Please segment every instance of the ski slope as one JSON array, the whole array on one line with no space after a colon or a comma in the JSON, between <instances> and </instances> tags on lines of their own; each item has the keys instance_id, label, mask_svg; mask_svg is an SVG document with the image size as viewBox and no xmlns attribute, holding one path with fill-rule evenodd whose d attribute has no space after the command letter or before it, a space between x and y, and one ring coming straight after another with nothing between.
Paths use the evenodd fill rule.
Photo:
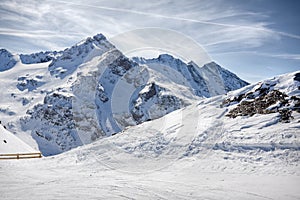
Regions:
<instances>
[{"instance_id":1,"label":"ski slope","mask_svg":"<svg viewBox=\"0 0 300 200\"><path fill-rule=\"evenodd\" d=\"M299 105L300 71L291 73L244 87L247 83L241 80L235 75L214 63L210 63L199 69L192 63L187 64L168 55L163 55L155 59L146 60L141 58L139 64L127 58L100 34L61 51L40 53L32 55L13 55L4 50L1 51L0 76L1 82L0 115L2 123L0 127L0 153L23 153L41 150L47 157L29 160L4 160L0 162L0 199L161 199L300 199L299 187L300 183L299 151L300 147L300 118ZM252 106L253 102L263 105L265 100L273 103L250 116L244 113L243 104ZM227 115L233 111L235 119ZM280 94L277 101L273 94ZM226 93L225 95L210 97ZM228 92L241 87L241 89Z\"/></svg>"},{"instance_id":2,"label":"ski slope","mask_svg":"<svg viewBox=\"0 0 300 200\"><path fill-rule=\"evenodd\" d=\"M159 119L143 123L139 125L126 128L123 132L55 156L36 160L16 161L9 161L1 162L0 173L0 184L2 199L287 199L299 199L300 170L299 163L299 125L300 113L293 112L294 119L289 123L278 123L278 113L232 118L226 117L227 112L237 105L226 107L220 106L225 99L255 88L255 84L223 96L219 96L202 100L182 109L173 112ZM292 74L276 78L277 87L284 90L288 87L281 87L287 82L291 83ZM296 90L290 88L285 91L295 94ZM294 86L299 83L293 81Z\"/></svg>"}]
</instances>

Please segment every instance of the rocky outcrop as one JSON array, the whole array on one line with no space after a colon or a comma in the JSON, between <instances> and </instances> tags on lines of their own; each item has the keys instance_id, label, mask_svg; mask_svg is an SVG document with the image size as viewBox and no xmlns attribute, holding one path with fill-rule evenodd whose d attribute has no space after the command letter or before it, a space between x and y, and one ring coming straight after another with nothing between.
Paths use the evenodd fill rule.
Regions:
<instances>
[{"instance_id":1,"label":"rocky outcrop","mask_svg":"<svg viewBox=\"0 0 300 200\"><path fill-rule=\"evenodd\" d=\"M0 49L0 72L8 70L12 68L17 62L17 61L11 53L5 49Z\"/></svg>"},{"instance_id":2,"label":"rocky outcrop","mask_svg":"<svg viewBox=\"0 0 300 200\"><path fill-rule=\"evenodd\" d=\"M121 77L129 70L132 68L137 66L137 64L136 63L131 61L126 57L122 55L119 57L111 63L108 66L112 73Z\"/></svg>"},{"instance_id":3,"label":"rocky outcrop","mask_svg":"<svg viewBox=\"0 0 300 200\"><path fill-rule=\"evenodd\" d=\"M170 95L172 94L167 94L167 89L163 88L159 86L154 83L149 83L139 94L137 99L133 102L133 108L131 109L131 113L135 121L139 124L146 121L156 119L165 115L173 111L181 108L187 105L182 100L175 96Z\"/></svg>"},{"instance_id":4,"label":"rocky outcrop","mask_svg":"<svg viewBox=\"0 0 300 200\"><path fill-rule=\"evenodd\" d=\"M46 95L43 104L38 104L32 109L27 111L28 116L21 119L21 122L23 130L31 130L32 137L36 140L42 153L46 156L55 154L63 152L71 149L81 144L80 138L78 137L76 129L75 122L73 118L72 105L72 96L66 94L54 92Z\"/></svg>"},{"instance_id":5,"label":"rocky outcrop","mask_svg":"<svg viewBox=\"0 0 300 200\"><path fill-rule=\"evenodd\" d=\"M40 76L38 75L34 77L29 77L29 75L25 76L18 77L17 82L18 80L17 87L20 91L23 91L27 89L28 91L32 91L44 84L46 83L43 81L42 80L43 76Z\"/></svg>"},{"instance_id":6,"label":"rocky outcrop","mask_svg":"<svg viewBox=\"0 0 300 200\"><path fill-rule=\"evenodd\" d=\"M156 119L176 110L185 107L202 98L226 93L227 91L241 87L244 83L238 77L232 76L214 63L211 63L204 68L210 72L202 74L202 69L193 62L186 63L167 54L162 54L158 58L150 59L139 58L129 59L102 35L102 33L88 38L62 51L42 52L31 54L21 54L20 59L25 69L31 69L30 74L20 69L23 74L19 74L17 80L12 87L18 88L12 97L24 106L23 117L15 120L21 121L23 131L29 131L37 142L41 152L45 155L51 155L63 152L82 144L86 144L101 138L121 132L127 127L136 125L146 121ZM5 69L15 65L14 59L19 57L3 51L8 60L5 64ZM216 87L221 88L211 93L211 85L215 84L215 80L218 80ZM233 77L236 82L230 82L230 89L226 82ZM5 114L17 115L15 112L9 112L5 110ZM210 75L216 76L212 79L208 79ZM210 80L214 84L209 84Z\"/></svg>"},{"instance_id":7,"label":"rocky outcrop","mask_svg":"<svg viewBox=\"0 0 300 200\"><path fill-rule=\"evenodd\" d=\"M20 54L20 59L23 64L32 64L48 62L56 58L61 55L62 52L60 50L59 52L55 51L45 51L47 52L43 52L28 54Z\"/></svg>"},{"instance_id":8,"label":"rocky outcrop","mask_svg":"<svg viewBox=\"0 0 300 200\"><path fill-rule=\"evenodd\" d=\"M252 116L256 114L262 114L279 113L279 121L284 122L290 122L293 118L292 113L293 111L300 112L300 98L296 96L289 96L283 92L272 88L277 84L260 83L258 87L254 90L250 91L246 93L239 94L239 95L229 99L223 100L222 106L228 106L232 105L237 104L235 108L231 109L228 114L225 115L228 117L235 118L239 116Z\"/></svg>"}]
</instances>

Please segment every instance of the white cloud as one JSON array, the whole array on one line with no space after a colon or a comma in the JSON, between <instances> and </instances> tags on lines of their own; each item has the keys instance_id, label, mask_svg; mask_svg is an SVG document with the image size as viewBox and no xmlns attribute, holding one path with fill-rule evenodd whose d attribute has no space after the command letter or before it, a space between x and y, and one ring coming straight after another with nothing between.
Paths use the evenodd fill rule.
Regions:
<instances>
[{"instance_id":1,"label":"white cloud","mask_svg":"<svg viewBox=\"0 0 300 200\"><path fill-rule=\"evenodd\" d=\"M7 38L18 39L18 41L23 41L31 43L36 42L35 48L58 50L69 46L79 41L84 38L95 34L101 32L108 37L112 37L126 31L138 28L149 27L159 27L176 30L194 39L200 44L204 46L210 53L217 49L219 52L236 51L263 46L268 41L278 41L282 36L300 39L300 36L278 31L268 28L269 22L263 21L268 18L267 14L251 12L242 10L230 5L227 5L226 1L220 0L213 1L205 0L199 1L195 0L187 1L150 1L148 2L136 0L117 0L113 1L105 0L97 1L87 0L83 1L77 0L72 1L54 0L47 0L43 1L33 0L2 0L0 4L0 41L4 48L15 50L22 48L28 48L28 51L34 51L31 46L26 46L14 43L14 46L4 46L9 44Z\"/></svg>"},{"instance_id":2,"label":"white cloud","mask_svg":"<svg viewBox=\"0 0 300 200\"><path fill-rule=\"evenodd\" d=\"M248 51L228 51L226 52L217 52L213 54L216 55L222 55L231 54L239 56L237 55L241 54L250 55L254 55L268 57L278 58L282 59L295 60L300 60L300 54L286 53L282 53L280 54L272 52L266 52Z\"/></svg>"}]
</instances>

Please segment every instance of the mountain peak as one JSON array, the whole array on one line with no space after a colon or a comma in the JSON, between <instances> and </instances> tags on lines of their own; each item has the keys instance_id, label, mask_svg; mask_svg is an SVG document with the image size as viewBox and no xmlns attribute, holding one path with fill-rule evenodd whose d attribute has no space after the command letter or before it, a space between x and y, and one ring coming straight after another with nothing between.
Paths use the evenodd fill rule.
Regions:
<instances>
[{"instance_id":1,"label":"mountain peak","mask_svg":"<svg viewBox=\"0 0 300 200\"><path fill-rule=\"evenodd\" d=\"M75 71L78 66L83 63L86 62L96 56L99 56L108 51L115 48L115 46L108 41L104 35L100 33L92 37L89 37L76 44L71 47L64 50L61 55L54 59L50 65L49 64L49 69L51 74L56 76L57 77L63 78L67 75Z\"/></svg>"},{"instance_id":2,"label":"mountain peak","mask_svg":"<svg viewBox=\"0 0 300 200\"><path fill-rule=\"evenodd\" d=\"M193 61L191 61L186 64L191 65L195 67L200 67Z\"/></svg>"},{"instance_id":3,"label":"mountain peak","mask_svg":"<svg viewBox=\"0 0 300 200\"><path fill-rule=\"evenodd\" d=\"M10 53L8 50L2 48L1 50L0 48L0 55Z\"/></svg>"},{"instance_id":4,"label":"mountain peak","mask_svg":"<svg viewBox=\"0 0 300 200\"><path fill-rule=\"evenodd\" d=\"M175 59L172 55L168 54L160 54L157 59L160 60L171 60Z\"/></svg>"},{"instance_id":5,"label":"mountain peak","mask_svg":"<svg viewBox=\"0 0 300 200\"><path fill-rule=\"evenodd\" d=\"M130 60L101 34L97 34L82 41L60 52L43 52L20 57L23 64L28 63L26 67L20 67L16 70L12 69L12 73L18 73L17 86L14 79L10 85L2 85L4 94L6 100L0 99L0 105L6 105L8 101L13 110L20 109L13 104L19 105L14 102L22 102L23 108L21 112L25 115L22 119L14 117L13 111L6 109L0 116L7 114L11 121L22 124L16 130L24 131L30 130L33 138L37 143L44 155L51 155L66 151L83 143L89 143L97 139L117 133L128 127L150 120L156 119L176 110L191 104L200 99L226 93L228 91L242 87L244 82L229 73L225 73L222 68L214 67L200 68L196 64L190 65L173 55L163 54L151 59L138 58ZM14 59L19 58L4 51L4 55ZM14 92L5 90L5 88L16 88ZM37 65L31 64L41 62L36 71ZM0 56L0 63L6 60ZM6 75L0 73L1 78Z\"/></svg>"},{"instance_id":6,"label":"mountain peak","mask_svg":"<svg viewBox=\"0 0 300 200\"><path fill-rule=\"evenodd\" d=\"M220 65L213 61L210 62L205 64L201 67L208 68L214 68L223 69L223 70L225 69L220 66Z\"/></svg>"},{"instance_id":7,"label":"mountain peak","mask_svg":"<svg viewBox=\"0 0 300 200\"><path fill-rule=\"evenodd\" d=\"M97 45L97 47L99 43L105 41L107 41L106 37L101 33L99 33L97 34L92 37L88 37L85 39L76 44L77 45L72 46L72 47L76 46L80 46L89 44L93 43Z\"/></svg>"},{"instance_id":8,"label":"mountain peak","mask_svg":"<svg viewBox=\"0 0 300 200\"><path fill-rule=\"evenodd\" d=\"M13 55L7 50L5 49L0 49L0 72L3 71L5 71L13 67L16 63L17 62Z\"/></svg>"},{"instance_id":9,"label":"mountain peak","mask_svg":"<svg viewBox=\"0 0 300 200\"><path fill-rule=\"evenodd\" d=\"M94 39L98 41L102 40L106 40L106 37L101 33L99 33L94 36L93 37Z\"/></svg>"}]
</instances>

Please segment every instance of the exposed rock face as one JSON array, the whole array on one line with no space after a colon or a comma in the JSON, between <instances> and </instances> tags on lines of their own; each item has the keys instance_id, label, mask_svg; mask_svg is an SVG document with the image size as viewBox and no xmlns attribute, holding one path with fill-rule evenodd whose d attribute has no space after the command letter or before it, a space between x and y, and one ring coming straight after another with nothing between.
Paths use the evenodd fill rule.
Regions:
<instances>
[{"instance_id":1,"label":"exposed rock face","mask_svg":"<svg viewBox=\"0 0 300 200\"><path fill-rule=\"evenodd\" d=\"M230 99L226 99L222 104L222 106L228 106L233 104L237 104L237 106L231 110L229 112L226 116L233 118L240 116L252 116L256 114L260 114L279 113L280 117L279 121L284 122L288 122L293 119L292 112L295 111L300 112L299 106L300 104L300 98L296 96L289 96L283 92L276 90L272 89L276 84L261 83L259 87L253 91L248 92L240 94Z\"/></svg>"},{"instance_id":2,"label":"exposed rock face","mask_svg":"<svg viewBox=\"0 0 300 200\"><path fill-rule=\"evenodd\" d=\"M109 98L102 85L99 83L97 89L97 95L96 95L98 99L104 103L108 101L109 99Z\"/></svg>"},{"instance_id":3,"label":"exposed rock face","mask_svg":"<svg viewBox=\"0 0 300 200\"><path fill-rule=\"evenodd\" d=\"M8 51L5 49L0 49L0 72L8 70L12 68L16 63L17 62L13 55Z\"/></svg>"},{"instance_id":4,"label":"exposed rock face","mask_svg":"<svg viewBox=\"0 0 300 200\"><path fill-rule=\"evenodd\" d=\"M227 92L238 89L245 86L249 84L238 77L233 73L223 68L214 62L208 63L201 67L196 64L192 61L187 64L179 59L177 59L170 55L166 54L162 54L157 58L151 59L147 59L134 57L133 60L138 63L148 65L151 69L151 67L156 69L159 65L163 66L167 66L178 72L187 80L189 87L191 87L196 95L202 97L209 97L227 93Z\"/></svg>"},{"instance_id":5,"label":"exposed rock face","mask_svg":"<svg viewBox=\"0 0 300 200\"><path fill-rule=\"evenodd\" d=\"M299 82L300 82L300 73L296 73L294 77L294 81L295 80Z\"/></svg>"},{"instance_id":6,"label":"exposed rock face","mask_svg":"<svg viewBox=\"0 0 300 200\"><path fill-rule=\"evenodd\" d=\"M109 136L122 131L127 127L136 125L144 122L162 117L171 112L191 104L203 98L226 93L227 91L240 88L246 83L230 72L226 71L215 63L209 63L201 68L192 62L186 63L167 54L161 55L157 58L151 59L137 58L129 59L102 35L98 34L72 46L62 51L44 52L29 54L21 54L19 64L26 69L31 69L30 73L24 73L24 70L20 69L23 74L18 74L13 86L17 88L12 95L14 101L18 100L19 104L24 106L23 117L14 120L21 123L17 131L29 131L38 144L43 155L51 155L63 152L82 144L87 144L97 139ZM1 50L1 62L6 70L15 65L19 60L18 55L14 56L5 50ZM1 112L7 115L17 115L6 108Z\"/></svg>"},{"instance_id":7,"label":"exposed rock face","mask_svg":"<svg viewBox=\"0 0 300 200\"><path fill-rule=\"evenodd\" d=\"M24 130L31 130L32 136L37 142L42 153L46 156L55 154L63 152L71 149L81 144L81 142L76 132L75 122L73 118L72 107L72 97L70 96L59 93L51 93L45 96L44 104L38 104L31 110L26 111L30 116L21 119L21 123Z\"/></svg>"},{"instance_id":8,"label":"exposed rock face","mask_svg":"<svg viewBox=\"0 0 300 200\"><path fill-rule=\"evenodd\" d=\"M41 63L48 62L56 58L62 54L62 52L52 51L45 51L47 52L43 52L28 54L20 54L20 58L22 63L27 64Z\"/></svg>"},{"instance_id":9,"label":"exposed rock face","mask_svg":"<svg viewBox=\"0 0 300 200\"><path fill-rule=\"evenodd\" d=\"M133 67L136 67L137 65L137 64L131 61L127 58L124 56L122 55L119 57L110 64L107 66L111 69L112 73L121 77L122 76L129 70Z\"/></svg>"},{"instance_id":10,"label":"exposed rock face","mask_svg":"<svg viewBox=\"0 0 300 200\"><path fill-rule=\"evenodd\" d=\"M22 76L17 79L18 81L17 88L22 91L23 91L27 89L28 91L32 91L44 84L46 83L43 81L42 80L43 77L38 75L36 76L32 78L31 78L28 76Z\"/></svg>"},{"instance_id":11,"label":"exposed rock face","mask_svg":"<svg viewBox=\"0 0 300 200\"><path fill-rule=\"evenodd\" d=\"M138 124L149 120L156 119L173 111L182 108L185 104L182 100L175 96L170 95L166 94L166 89L158 86L154 83L150 83L139 93L138 97L133 103L133 107L131 111L132 115L134 119L137 123Z\"/></svg>"}]
</instances>

